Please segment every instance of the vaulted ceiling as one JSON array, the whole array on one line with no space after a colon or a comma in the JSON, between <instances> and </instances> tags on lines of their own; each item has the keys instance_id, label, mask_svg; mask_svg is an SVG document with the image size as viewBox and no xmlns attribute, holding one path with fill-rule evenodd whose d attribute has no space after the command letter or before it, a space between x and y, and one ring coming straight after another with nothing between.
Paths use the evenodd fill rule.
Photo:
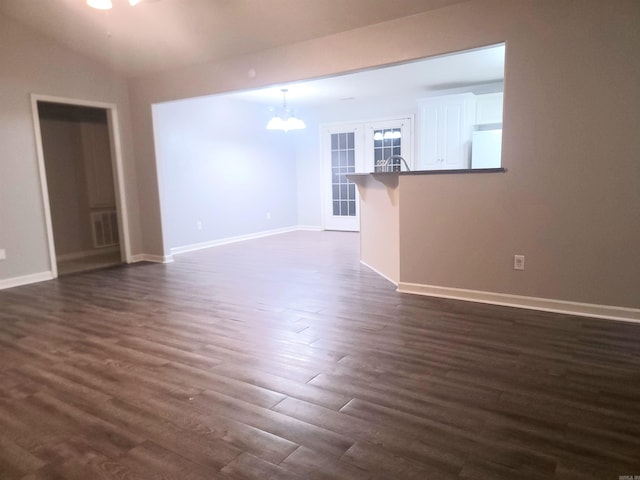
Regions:
<instances>
[{"instance_id":1,"label":"vaulted ceiling","mask_svg":"<svg viewBox=\"0 0 640 480\"><path fill-rule=\"evenodd\" d=\"M134 76L241 55L349 30L463 2L467 0L143 0L135 7L130 6L127 0L113 0L114 8L108 11L95 10L87 6L85 0L1 0L0 13L20 22L40 32L73 50L95 59L128 76Z\"/></svg>"}]
</instances>

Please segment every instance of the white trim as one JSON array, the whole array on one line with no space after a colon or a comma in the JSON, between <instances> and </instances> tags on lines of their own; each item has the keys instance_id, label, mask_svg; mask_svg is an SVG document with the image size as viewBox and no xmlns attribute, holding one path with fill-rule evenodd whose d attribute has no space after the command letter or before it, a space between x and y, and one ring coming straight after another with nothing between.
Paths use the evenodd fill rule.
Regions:
<instances>
[{"instance_id":1,"label":"white trim","mask_svg":"<svg viewBox=\"0 0 640 480\"><path fill-rule=\"evenodd\" d=\"M360 263L366 267L390 282L397 287L399 283L395 281L375 268L371 266L365 262L361 260L360 259Z\"/></svg>"},{"instance_id":2,"label":"white trim","mask_svg":"<svg viewBox=\"0 0 640 480\"><path fill-rule=\"evenodd\" d=\"M106 247L87 250L58 255L56 256L57 262L73 260L90 257L97 255L112 253L119 251L119 244L114 246Z\"/></svg>"},{"instance_id":3,"label":"white trim","mask_svg":"<svg viewBox=\"0 0 640 480\"><path fill-rule=\"evenodd\" d=\"M37 158L41 192L41 197L45 220L45 228L47 236L50 270L53 278L57 278L58 275L54 241L48 189L42 141L42 136L39 116L37 102L39 97L31 94L32 114L34 125Z\"/></svg>"},{"instance_id":4,"label":"white trim","mask_svg":"<svg viewBox=\"0 0 640 480\"><path fill-rule=\"evenodd\" d=\"M138 254L132 255L130 263L144 262L161 263L161 264L172 263L174 260L173 255L166 255L164 256L160 255L146 254Z\"/></svg>"},{"instance_id":5,"label":"white trim","mask_svg":"<svg viewBox=\"0 0 640 480\"><path fill-rule=\"evenodd\" d=\"M42 272L16 277L4 279L0 279L0 290L11 288L34 283L55 279L54 274L51 270Z\"/></svg>"},{"instance_id":6,"label":"white trim","mask_svg":"<svg viewBox=\"0 0 640 480\"><path fill-rule=\"evenodd\" d=\"M48 189L42 141L42 135L38 109L38 101L60 103L70 105L91 107L105 109L107 114L107 122L111 144L112 169L114 177L114 184L120 231L121 259L126 263L131 263L131 254L129 226L123 166L117 108L117 104L36 94L31 94L32 113L34 125L34 129L42 199L45 218L45 229L47 235L50 267L53 278L57 278L58 274Z\"/></svg>"},{"instance_id":7,"label":"white trim","mask_svg":"<svg viewBox=\"0 0 640 480\"><path fill-rule=\"evenodd\" d=\"M320 174L317 180L319 182L321 206L321 224L320 226L322 230L326 230L325 211L325 201L327 201L326 194L324 191L326 182L324 175L325 161L325 147L323 147L324 133L324 126L320 125L318 129L318 144L320 148L317 149L317 152L320 170Z\"/></svg>"},{"instance_id":8,"label":"white trim","mask_svg":"<svg viewBox=\"0 0 640 480\"><path fill-rule=\"evenodd\" d=\"M399 282L397 292L468 301L536 310L605 319L626 321L640 323L640 309L615 306L592 304L544 298L515 295L428 285L403 282Z\"/></svg>"},{"instance_id":9,"label":"white trim","mask_svg":"<svg viewBox=\"0 0 640 480\"><path fill-rule=\"evenodd\" d=\"M296 231L301 229L294 225L293 227L288 227L264 231L238 236L230 237L194 244L171 248L171 254L176 255L222 245L260 238L275 235Z\"/></svg>"},{"instance_id":10,"label":"white trim","mask_svg":"<svg viewBox=\"0 0 640 480\"><path fill-rule=\"evenodd\" d=\"M171 255L163 256L147 254L140 254L132 255L131 259L131 263L141 262L144 261L158 263L170 263L174 261L173 256L193 251L254 239L296 231L313 231L318 232L323 230L320 226L301 226L287 227L259 232L245 235L224 238L201 243L172 248Z\"/></svg>"},{"instance_id":11,"label":"white trim","mask_svg":"<svg viewBox=\"0 0 640 480\"><path fill-rule=\"evenodd\" d=\"M112 108L107 108L107 114L110 138L111 140L111 148L114 183L116 194L116 206L119 225L121 252L121 258L124 263L131 263L131 253L129 223L126 191L124 181L124 171L121 146L120 131L117 108L114 104Z\"/></svg>"}]
</instances>

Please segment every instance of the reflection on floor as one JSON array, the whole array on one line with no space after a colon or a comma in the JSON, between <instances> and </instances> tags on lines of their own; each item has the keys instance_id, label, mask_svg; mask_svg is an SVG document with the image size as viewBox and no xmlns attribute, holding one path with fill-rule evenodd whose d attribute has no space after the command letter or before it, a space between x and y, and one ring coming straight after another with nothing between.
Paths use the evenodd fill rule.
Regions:
<instances>
[{"instance_id":1,"label":"reflection on floor","mask_svg":"<svg viewBox=\"0 0 640 480\"><path fill-rule=\"evenodd\" d=\"M99 254L85 257L58 262L58 275L65 275L80 272L104 268L120 264L122 263L120 251L111 251L113 252Z\"/></svg>"}]
</instances>

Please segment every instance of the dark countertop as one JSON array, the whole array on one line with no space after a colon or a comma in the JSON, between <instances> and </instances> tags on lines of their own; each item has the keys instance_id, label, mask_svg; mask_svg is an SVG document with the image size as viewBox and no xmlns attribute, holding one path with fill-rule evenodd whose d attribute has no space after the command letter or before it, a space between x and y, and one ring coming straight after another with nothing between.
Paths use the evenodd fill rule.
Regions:
<instances>
[{"instance_id":1,"label":"dark countertop","mask_svg":"<svg viewBox=\"0 0 640 480\"><path fill-rule=\"evenodd\" d=\"M357 173L352 173L346 174L347 177L354 176L354 177L361 176L383 176L416 175L431 175L454 174L463 174L486 173L506 173L506 168L484 168L482 169L462 169L440 170L427 170L411 171L389 172L379 172Z\"/></svg>"}]
</instances>

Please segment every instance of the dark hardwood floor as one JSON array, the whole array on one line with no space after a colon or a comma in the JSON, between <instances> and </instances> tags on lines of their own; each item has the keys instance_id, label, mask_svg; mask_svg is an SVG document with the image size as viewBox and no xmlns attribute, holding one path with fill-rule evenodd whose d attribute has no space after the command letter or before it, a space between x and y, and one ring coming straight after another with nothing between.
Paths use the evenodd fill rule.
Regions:
<instances>
[{"instance_id":1,"label":"dark hardwood floor","mask_svg":"<svg viewBox=\"0 0 640 480\"><path fill-rule=\"evenodd\" d=\"M398 294L392 285L359 264L357 234L297 232L180 255L169 265L142 264L68 276L54 281L0 291L0 479L14 479L180 479L422 479L617 479L623 475L640 475L640 325Z\"/></svg>"}]
</instances>

